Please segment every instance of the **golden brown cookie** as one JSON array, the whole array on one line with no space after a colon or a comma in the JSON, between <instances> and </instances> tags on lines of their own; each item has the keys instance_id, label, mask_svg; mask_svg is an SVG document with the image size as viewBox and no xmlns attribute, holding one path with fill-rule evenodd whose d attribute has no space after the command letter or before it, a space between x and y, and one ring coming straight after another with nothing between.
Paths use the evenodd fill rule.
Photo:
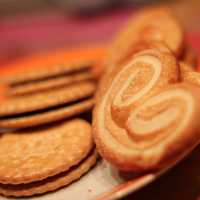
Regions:
<instances>
[{"instance_id":1,"label":"golden brown cookie","mask_svg":"<svg viewBox=\"0 0 200 200\"><path fill-rule=\"evenodd\" d=\"M0 185L0 194L2 194L6 196L13 196L17 197L26 196L31 196L37 194L42 194L51 191L53 191L64 186L68 185L82 176L96 163L97 157L97 153L95 150L89 154L87 157L76 166L74 166L67 171L65 171L57 175L47 178L43 180L31 183L25 184L15 185L7 184L9 185L1 184Z\"/></svg>"},{"instance_id":2,"label":"golden brown cookie","mask_svg":"<svg viewBox=\"0 0 200 200\"><path fill-rule=\"evenodd\" d=\"M45 179L46 178L60 173L66 171L71 167L79 163L89 152L93 146L93 143L91 131L91 127L89 123L83 120L77 119L72 120L45 127L39 127L35 129L26 130L18 132L5 133L1 135L0 142L0 183L7 184L17 184L28 183Z\"/></svg>"},{"instance_id":3,"label":"golden brown cookie","mask_svg":"<svg viewBox=\"0 0 200 200\"><path fill-rule=\"evenodd\" d=\"M195 69L189 64L188 63L180 62L179 66L180 64L180 68L181 76L182 81L188 82L194 84L198 86L200 86L200 74L197 70L196 72Z\"/></svg>"},{"instance_id":4,"label":"golden brown cookie","mask_svg":"<svg viewBox=\"0 0 200 200\"><path fill-rule=\"evenodd\" d=\"M73 73L76 73L81 71L85 71L91 68L92 64L93 63L86 61L88 62L80 62L68 64L61 64L44 67L42 67L36 70L34 68L30 70L24 70L19 73L14 74L5 76L4 75L1 79L1 83L16 84L20 84L29 82L34 81L40 80L52 77L56 77L62 75L69 75Z\"/></svg>"},{"instance_id":5,"label":"golden brown cookie","mask_svg":"<svg viewBox=\"0 0 200 200\"><path fill-rule=\"evenodd\" d=\"M78 83L71 85L67 87L64 87L54 90L47 91L30 95L22 96L18 97L14 97L4 101L1 101L0 108L0 115L1 117L10 116L17 114L19 114L26 113L56 106L73 102L93 95L95 91L95 84L91 81L85 81L87 82Z\"/></svg>"},{"instance_id":6,"label":"golden brown cookie","mask_svg":"<svg viewBox=\"0 0 200 200\"><path fill-rule=\"evenodd\" d=\"M159 57L157 58L163 61L161 61L164 66L165 72L164 74L170 74L171 80L168 81L170 82L174 82L178 81L179 77L179 67L175 58L168 50L163 50L152 48L154 49L150 49L144 50L132 56L130 59L131 60L136 57L140 54L148 54L148 53L154 57ZM98 103L98 100L102 98L105 94L107 89L111 84L116 75L119 71L120 70L130 63L130 61L126 63L125 63L117 68L115 68L112 70L108 70L105 75L104 75L100 81L99 86L98 84L98 89L96 93L96 100ZM146 79L145 71L143 71L142 73L141 71L141 76L143 76L143 79ZM135 68L140 69L139 65ZM165 46L163 46L163 49L165 49ZM172 65L171 66L171 67L168 66Z\"/></svg>"},{"instance_id":7,"label":"golden brown cookie","mask_svg":"<svg viewBox=\"0 0 200 200\"><path fill-rule=\"evenodd\" d=\"M184 75L190 72L195 72L195 68L191 65L190 64L183 61L181 61L179 62L180 70L181 75Z\"/></svg>"},{"instance_id":8,"label":"golden brown cookie","mask_svg":"<svg viewBox=\"0 0 200 200\"><path fill-rule=\"evenodd\" d=\"M98 150L102 156L114 165L123 170L138 172L142 172L150 170L162 168L181 156L187 150L194 147L200 141L200 126L198 122L200 115L200 107L199 103L200 97L200 88L186 83L180 84L174 84L178 79L177 70L178 66L173 55L162 53L157 53L148 50L135 55L127 65L119 68L112 83L107 88L104 96L98 101L93 114L93 128L94 136Z\"/></svg>"},{"instance_id":9,"label":"golden brown cookie","mask_svg":"<svg viewBox=\"0 0 200 200\"><path fill-rule=\"evenodd\" d=\"M130 53L132 54L128 55L127 55L126 59L117 67L122 67L128 63L132 58L134 55L142 51L148 50L152 50L154 49L157 51L169 54L171 54L171 52L168 47L161 42L156 42L152 43L147 41L140 41L133 47L135 48L131 50L135 51ZM103 76L102 77L99 82L99 86L97 91L96 94L96 98L98 102L98 98L102 98L101 97L104 93L105 85L109 85L112 81L115 75L113 75L119 70L115 70L116 72L113 72L113 71L115 68L110 67L106 69ZM103 87L100 86L103 85Z\"/></svg>"},{"instance_id":10,"label":"golden brown cookie","mask_svg":"<svg viewBox=\"0 0 200 200\"><path fill-rule=\"evenodd\" d=\"M195 69L196 68L198 64L198 60L197 55L195 51L191 46L187 45L186 46L184 50L184 52L181 58L181 62L182 61L186 63Z\"/></svg>"},{"instance_id":11,"label":"golden brown cookie","mask_svg":"<svg viewBox=\"0 0 200 200\"><path fill-rule=\"evenodd\" d=\"M69 75L62 76L45 80L32 82L24 84L17 85L9 88L7 93L9 96L22 95L27 94L44 91L49 89L53 89L64 86L72 84L79 82L93 79L93 77L91 73L87 72L80 72L80 73Z\"/></svg>"},{"instance_id":12,"label":"golden brown cookie","mask_svg":"<svg viewBox=\"0 0 200 200\"><path fill-rule=\"evenodd\" d=\"M132 56L140 52L141 51L147 50L150 49L156 49L160 51L161 52L168 53L172 53L170 49L162 42L158 42L154 41L156 42L141 40L139 41L135 44L134 43L134 47L128 52L127 53L123 60L121 60L119 64L122 65L126 64L130 60Z\"/></svg>"},{"instance_id":13,"label":"golden brown cookie","mask_svg":"<svg viewBox=\"0 0 200 200\"><path fill-rule=\"evenodd\" d=\"M173 15L169 9L162 7L157 7L155 8L151 8L145 9L141 11L136 15L134 15L132 19L130 19L123 29L119 32L111 45L110 49L108 53L106 61L105 60L105 65L109 67L114 67L124 62L126 58L130 56L137 48L138 43L145 41L152 42L152 43L157 42L162 42L178 57L181 55L184 43L184 34L182 28L177 20Z\"/></svg>"},{"instance_id":14,"label":"golden brown cookie","mask_svg":"<svg viewBox=\"0 0 200 200\"><path fill-rule=\"evenodd\" d=\"M66 119L84 112L88 111L92 108L94 104L94 100L92 99L87 99L76 103L58 108L50 110L37 112L34 114L26 116L26 114L23 116L5 118L1 118L0 121L0 127L3 128L21 128L30 127L43 124L46 124L64 119Z\"/></svg>"}]
</instances>

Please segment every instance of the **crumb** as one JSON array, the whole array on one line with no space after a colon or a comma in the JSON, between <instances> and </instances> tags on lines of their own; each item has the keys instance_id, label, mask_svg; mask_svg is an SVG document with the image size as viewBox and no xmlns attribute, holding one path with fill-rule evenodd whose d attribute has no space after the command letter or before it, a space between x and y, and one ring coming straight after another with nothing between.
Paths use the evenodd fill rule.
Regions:
<instances>
[{"instance_id":1,"label":"crumb","mask_svg":"<svg viewBox=\"0 0 200 200\"><path fill-rule=\"evenodd\" d=\"M92 192L92 189L88 189L88 192Z\"/></svg>"}]
</instances>

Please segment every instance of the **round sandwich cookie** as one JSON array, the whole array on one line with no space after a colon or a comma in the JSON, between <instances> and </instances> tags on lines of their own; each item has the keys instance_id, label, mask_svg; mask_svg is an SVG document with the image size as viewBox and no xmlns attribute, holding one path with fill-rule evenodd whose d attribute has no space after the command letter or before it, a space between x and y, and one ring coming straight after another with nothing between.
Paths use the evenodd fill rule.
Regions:
<instances>
[{"instance_id":1,"label":"round sandwich cookie","mask_svg":"<svg viewBox=\"0 0 200 200\"><path fill-rule=\"evenodd\" d=\"M24 70L19 73L9 74L7 76L3 76L1 80L1 82L13 85L23 84L40 80L46 79L53 78L65 75L70 75L76 73L85 71L89 71L91 69L92 63L87 61L83 62L79 61L81 62L77 62L69 64L59 64L46 67L42 67L34 69Z\"/></svg>"},{"instance_id":2,"label":"round sandwich cookie","mask_svg":"<svg viewBox=\"0 0 200 200\"><path fill-rule=\"evenodd\" d=\"M36 79L37 77L37 71L46 73L46 76L49 77L50 75L48 71L55 71L55 70L50 68L60 67L60 68L65 67L71 68L71 66L76 68L81 68L80 70L76 69L76 73L85 72L89 70L92 74L95 79L99 78L102 74L101 65L99 65L104 57L106 48L103 44L94 44L90 45L86 44L87 45L82 45L78 47L73 47L57 49L52 51L42 52L29 55L30 56L21 57L15 60L15 62L11 62L7 64L1 66L1 77L0 84L7 82L8 84L10 79L10 86L15 86L21 84L12 84L12 79L15 83L16 77L25 76L28 80L27 74L32 73L30 72L36 73ZM7 89L3 97L4 98L6 97L4 96L10 92ZM62 68L60 71L57 76L61 76ZM87 66L83 65L90 65L88 69ZM29 79L28 83L32 82ZM68 74L67 72L63 74Z\"/></svg>"},{"instance_id":3,"label":"round sandwich cookie","mask_svg":"<svg viewBox=\"0 0 200 200\"><path fill-rule=\"evenodd\" d=\"M78 83L71 85L67 87L62 87L55 90L51 90L39 93L28 95L10 98L6 99L8 100L1 101L0 108L0 117L13 116L19 115L24 113L28 113L31 114L31 112L37 111L49 108L56 106L74 102L87 97L91 97L94 93L96 88L94 82L90 81L86 81L84 82Z\"/></svg>"},{"instance_id":4,"label":"round sandwich cookie","mask_svg":"<svg viewBox=\"0 0 200 200\"><path fill-rule=\"evenodd\" d=\"M200 88L188 83L175 83L179 81L179 75L178 71L179 67L173 56L165 53L158 53L148 50L135 55L127 65L118 69L111 84L106 89L106 91L102 98L99 98L93 113L93 132L96 145L101 155L112 164L118 168L125 171L143 172L162 169L172 163L177 159L182 158L185 153L194 148L200 142L200 125L198 121L200 114Z\"/></svg>"},{"instance_id":5,"label":"round sandwich cookie","mask_svg":"<svg viewBox=\"0 0 200 200\"><path fill-rule=\"evenodd\" d=\"M47 192L54 191L65 186L66 186L79 179L86 173L90 170L90 168L94 166L97 160L98 156L97 152L98 151L94 150L92 152L88 154L86 158L85 158L77 165L72 167L67 171L45 179L40 181L38 181L31 183L14 185L10 184L0 184L0 194L6 196L21 197L30 196L47 193Z\"/></svg>"},{"instance_id":6,"label":"round sandwich cookie","mask_svg":"<svg viewBox=\"0 0 200 200\"><path fill-rule=\"evenodd\" d=\"M5 117L0 119L0 127L3 128L12 128L16 129L30 127L36 126L44 124L49 124L49 123L61 120L70 118L71 117L76 116L84 112L86 112L92 109L94 105L94 101L92 98L88 98L90 99L83 100L73 103L69 105L62 105L62 106L58 108L58 107L51 109L40 111L33 113L30 115L25 114L20 116L15 116L17 117L12 116L8 118Z\"/></svg>"},{"instance_id":7,"label":"round sandwich cookie","mask_svg":"<svg viewBox=\"0 0 200 200\"><path fill-rule=\"evenodd\" d=\"M137 14L133 16L133 18L129 20L125 26L116 36L109 50L105 61L105 65L112 68L121 64L128 58L136 51L138 47L138 43L145 41L152 42L152 43L157 42L163 42L178 58L182 53L184 42L184 34L182 28L177 20L173 15L169 9L165 7L156 7L152 8L148 8L141 11Z\"/></svg>"},{"instance_id":8,"label":"round sandwich cookie","mask_svg":"<svg viewBox=\"0 0 200 200\"><path fill-rule=\"evenodd\" d=\"M74 120L62 122L53 125L32 129L28 129L23 131L6 133L2 134L0 140L0 183L5 184L13 184L13 185L30 183L50 177L66 171L77 164L86 157L93 147L93 142L90 124L84 120L78 119L74 119Z\"/></svg>"},{"instance_id":9,"label":"round sandwich cookie","mask_svg":"<svg viewBox=\"0 0 200 200\"><path fill-rule=\"evenodd\" d=\"M49 77L46 79L18 85L11 87L7 90L7 94L10 96L13 96L18 95L16 96L28 94L39 92L41 92L50 89L54 89L60 87L65 86L79 82L84 81L90 80L94 79L94 78L90 72L79 72L79 73L68 75L63 75L59 77L49 78Z\"/></svg>"}]
</instances>

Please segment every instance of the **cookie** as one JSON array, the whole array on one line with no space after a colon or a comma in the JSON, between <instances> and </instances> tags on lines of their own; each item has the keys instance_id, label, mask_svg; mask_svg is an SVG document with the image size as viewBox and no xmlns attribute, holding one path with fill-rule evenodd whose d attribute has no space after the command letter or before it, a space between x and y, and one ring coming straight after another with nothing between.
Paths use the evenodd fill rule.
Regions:
<instances>
[{"instance_id":1,"label":"cookie","mask_svg":"<svg viewBox=\"0 0 200 200\"><path fill-rule=\"evenodd\" d=\"M94 128L94 135L97 146L101 155L110 162L121 170L137 172L143 172L153 170L161 170L181 157L187 152L195 147L200 142L200 129L198 121L200 114L200 109L199 105L200 95L199 96L200 89L193 85L183 83L181 84L175 84L146 100L144 103L130 111L126 120L122 125L116 122L113 115L109 113L111 109L104 107L104 113L103 110L103 103L98 106L95 111L93 124ZM108 102L104 101L104 105Z\"/></svg>"},{"instance_id":2,"label":"cookie","mask_svg":"<svg viewBox=\"0 0 200 200\"><path fill-rule=\"evenodd\" d=\"M140 40L136 43L135 43L133 48L128 52L127 53L123 60L118 64L122 65L126 64L130 60L132 56L140 52L141 51L147 50L150 49L156 49L162 52L167 53L172 53L172 51L162 42L158 42L154 41L156 42L141 40Z\"/></svg>"},{"instance_id":3,"label":"cookie","mask_svg":"<svg viewBox=\"0 0 200 200\"><path fill-rule=\"evenodd\" d=\"M31 127L39 125L46 124L64 119L66 119L77 115L84 112L88 111L92 108L94 104L94 100L92 99L86 99L71 105L63 106L60 108L56 108L41 112L37 112L34 114L26 116L26 114L23 116L17 117L1 118L0 121L0 127L3 128L20 128Z\"/></svg>"},{"instance_id":4,"label":"cookie","mask_svg":"<svg viewBox=\"0 0 200 200\"><path fill-rule=\"evenodd\" d=\"M200 96L200 88L190 84L185 83L181 84L176 83L179 79L177 71L178 65L172 55L148 50L135 55L127 65L118 69L111 84L107 87L105 95L100 98L95 107L93 115L93 131L96 144L101 155L115 166L122 170L137 172L141 172L159 169L174 161L180 155L190 148L192 148L199 142L200 136L198 119L200 114L200 108L199 104Z\"/></svg>"},{"instance_id":5,"label":"cookie","mask_svg":"<svg viewBox=\"0 0 200 200\"><path fill-rule=\"evenodd\" d=\"M128 63L134 55L142 51L154 49L157 51L164 52L162 53L167 53L171 54L171 52L167 46L161 42L156 42L152 43L147 41L140 41L135 45L133 50L130 55L127 55L126 60L125 58L124 63L121 63L121 66L127 65L125 64ZM101 97L104 93L104 91L105 87L102 88L101 85L108 85L111 83L114 76L113 73L113 69L114 68L110 67L105 70L104 75L99 82L99 87L96 93L96 98L98 102L98 97L101 98ZM118 67L120 67L119 65ZM116 69L115 71L117 71Z\"/></svg>"},{"instance_id":6,"label":"cookie","mask_svg":"<svg viewBox=\"0 0 200 200\"><path fill-rule=\"evenodd\" d=\"M30 95L11 98L1 102L0 107L0 117L10 116L18 114L26 113L40 110L56 106L73 102L93 95L95 91L95 84L91 81L85 81L87 82L78 83L71 85L67 87L63 87L56 90L52 90L40 93L38 93Z\"/></svg>"},{"instance_id":7,"label":"cookie","mask_svg":"<svg viewBox=\"0 0 200 200\"><path fill-rule=\"evenodd\" d=\"M197 71L195 71L194 67L187 63L181 62L180 63L180 67L181 77L182 81L188 82L194 84L198 86L200 86L200 73Z\"/></svg>"},{"instance_id":8,"label":"cookie","mask_svg":"<svg viewBox=\"0 0 200 200\"><path fill-rule=\"evenodd\" d=\"M0 194L2 194L6 196L16 196L14 197L31 196L37 194L42 194L47 192L56 190L57 189L65 186L80 178L82 176L96 163L97 157L97 153L98 152L94 151L93 152L76 166L72 167L69 171L63 172L57 175L47 178L43 180L31 183L18 185L14 185L8 184L9 185L1 184L0 185Z\"/></svg>"},{"instance_id":9,"label":"cookie","mask_svg":"<svg viewBox=\"0 0 200 200\"><path fill-rule=\"evenodd\" d=\"M195 72L195 68L190 64L183 61L179 61L180 70L181 76L186 74L190 72Z\"/></svg>"},{"instance_id":10,"label":"cookie","mask_svg":"<svg viewBox=\"0 0 200 200\"><path fill-rule=\"evenodd\" d=\"M68 64L62 64L54 65L46 67L42 67L36 70L34 68L30 70L24 70L19 73L17 73L2 77L1 79L1 83L5 83L14 85L19 84L36 81L46 79L52 77L50 78L56 77L62 75L70 75L77 72L89 70L91 68L92 64L92 63L88 62L80 62Z\"/></svg>"},{"instance_id":11,"label":"cookie","mask_svg":"<svg viewBox=\"0 0 200 200\"><path fill-rule=\"evenodd\" d=\"M153 42L151 43L158 42L163 42L178 58L182 53L184 42L184 34L182 28L177 20L173 15L169 9L162 7L158 7L154 8L150 8L142 10L138 14L134 15L132 19L130 19L123 29L116 36L116 37L112 43L106 59L105 64L108 67L114 67L124 62L126 58L130 56L137 48L137 44L144 41Z\"/></svg>"},{"instance_id":12,"label":"cookie","mask_svg":"<svg viewBox=\"0 0 200 200\"><path fill-rule=\"evenodd\" d=\"M198 60L197 55L195 51L191 46L187 45L184 50L183 56L181 57L181 61L186 63L195 69L196 68L198 64Z\"/></svg>"},{"instance_id":13,"label":"cookie","mask_svg":"<svg viewBox=\"0 0 200 200\"><path fill-rule=\"evenodd\" d=\"M155 81L153 86L153 82L152 84L152 88L149 89L149 91L145 89L147 95L145 95L141 98L138 98L138 101L134 101L136 107L137 106L139 101L139 103L144 100L149 96L156 92L161 88L170 83L178 82L179 78L179 67L177 62L174 56L169 52L161 52L160 50L156 49L147 49L149 50L142 51L139 53L133 56L131 61L127 64L126 65L122 65L109 72L106 75L100 82L100 84L97 91L96 99L97 103L101 98L105 96L105 94L119 72L118 71L128 68L124 66L128 66L129 69L126 73L126 69L123 73L129 76L129 74L138 74L138 78L136 80L135 84L136 84L133 88L134 92L135 92L145 86L145 81L146 83L150 80L151 76L156 69L157 71L157 69L153 67L158 67L157 78L159 79ZM128 77L124 77L123 81ZM119 83L120 84L121 83L121 79L120 78ZM162 74L159 77L158 74ZM143 62L143 58L144 56L144 60ZM131 66L133 65L134 67Z\"/></svg>"},{"instance_id":14,"label":"cookie","mask_svg":"<svg viewBox=\"0 0 200 200\"><path fill-rule=\"evenodd\" d=\"M10 87L7 92L9 96L22 95L27 94L44 91L50 89L54 89L59 87L68 85L83 81L90 80L94 79L93 78L92 74L88 72L80 72L80 73L68 76L68 75L63 76L55 78L53 78L41 81L33 82L21 85L13 86L15 87Z\"/></svg>"},{"instance_id":15,"label":"cookie","mask_svg":"<svg viewBox=\"0 0 200 200\"><path fill-rule=\"evenodd\" d=\"M71 167L79 163L89 152L93 146L93 143L91 131L91 127L89 123L83 120L77 119L73 120L55 124L50 126L43 127L39 127L35 129L30 129L22 131L2 134L0 140L0 183L7 184L17 184L28 183L36 181L42 180L48 177L53 176L67 170Z\"/></svg>"}]
</instances>

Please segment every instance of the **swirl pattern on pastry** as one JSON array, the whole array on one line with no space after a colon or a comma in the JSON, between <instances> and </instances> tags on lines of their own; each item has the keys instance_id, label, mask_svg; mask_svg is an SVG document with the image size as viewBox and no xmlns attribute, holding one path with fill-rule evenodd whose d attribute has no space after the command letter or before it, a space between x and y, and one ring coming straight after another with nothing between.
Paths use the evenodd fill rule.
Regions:
<instances>
[{"instance_id":1,"label":"swirl pattern on pastry","mask_svg":"<svg viewBox=\"0 0 200 200\"><path fill-rule=\"evenodd\" d=\"M177 155L182 155L183 150L193 147L200 138L199 132L199 126L197 120L200 114L200 109L198 103L200 99L199 88L188 84L169 84L176 81L178 77L174 77L177 66L174 62L172 56L165 54L157 53L150 51L145 51L134 56L130 63L120 69L119 70L107 91L97 104L93 116L94 137L98 148L102 156L120 169L130 171L142 172L148 170L157 169L162 167L167 163L172 162Z\"/></svg>"},{"instance_id":2,"label":"swirl pattern on pastry","mask_svg":"<svg viewBox=\"0 0 200 200\"><path fill-rule=\"evenodd\" d=\"M121 65L115 68L119 68L122 67L125 65L131 60L133 56L143 51L147 51L149 50L158 52L158 51L163 53L166 54L172 54L172 53L167 46L160 42L156 42L152 43L147 41L139 41L134 48L134 52L132 52L129 56L128 54L126 58L124 61ZM113 80L113 78L117 72L119 70L114 68L116 67L109 67L106 70L103 77L101 77L98 89L96 93L96 100L98 101L99 98L104 95L106 88L110 85ZM178 72L174 73L177 74L177 73Z\"/></svg>"}]
</instances>

